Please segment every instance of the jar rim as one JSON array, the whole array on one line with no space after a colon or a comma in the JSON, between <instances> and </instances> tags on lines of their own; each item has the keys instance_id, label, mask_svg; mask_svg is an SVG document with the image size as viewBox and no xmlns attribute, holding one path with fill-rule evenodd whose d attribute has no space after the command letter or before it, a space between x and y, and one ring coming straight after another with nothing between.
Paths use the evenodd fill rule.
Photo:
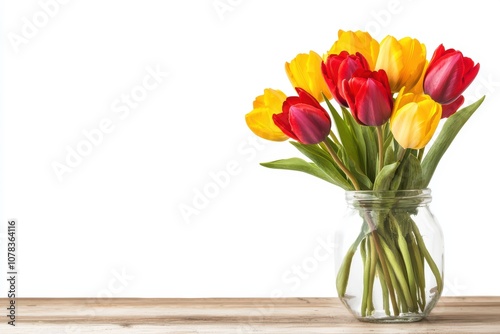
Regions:
<instances>
[{"instance_id":1,"label":"jar rim","mask_svg":"<svg viewBox=\"0 0 500 334\"><path fill-rule=\"evenodd\" d=\"M431 188L425 188L421 189L397 190L359 190L345 191L345 197L347 202L350 203L356 202L371 203L397 199L400 201L413 200L418 200L420 204L430 203L432 199L431 192Z\"/></svg>"},{"instance_id":2,"label":"jar rim","mask_svg":"<svg viewBox=\"0 0 500 334\"><path fill-rule=\"evenodd\" d=\"M418 189L396 190L346 190L345 193L348 194L358 194L362 195L364 194L369 195L376 194L405 195L403 194L412 195L431 195L431 189L429 188L423 188L422 189Z\"/></svg>"}]
</instances>

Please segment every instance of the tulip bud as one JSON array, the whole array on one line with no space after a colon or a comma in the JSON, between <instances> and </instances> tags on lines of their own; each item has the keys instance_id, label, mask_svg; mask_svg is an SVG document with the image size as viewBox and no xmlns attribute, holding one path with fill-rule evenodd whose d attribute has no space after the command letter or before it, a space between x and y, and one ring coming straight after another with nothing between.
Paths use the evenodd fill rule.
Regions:
<instances>
[{"instance_id":1,"label":"tulip bud","mask_svg":"<svg viewBox=\"0 0 500 334\"><path fill-rule=\"evenodd\" d=\"M332 97L321 71L322 58L315 51L310 51L310 54L299 54L289 63L285 63L285 69L289 79L294 88L299 87L305 90L313 96L317 101L323 101L323 94L325 94L329 100Z\"/></svg>"},{"instance_id":2,"label":"tulip bud","mask_svg":"<svg viewBox=\"0 0 500 334\"><path fill-rule=\"evenodd\" d=\"M399 93L394 106L394 111L391 117L390 124L391 131L395 139L403 148L420 149L426 146L432 137L437 128L442 113L442 109L441 105L433 100L430 96L422 94L418 95L411 93L403 94L403 91Z\"/></svg>"},{"instance_id":3,"label":"tulip bud","mask_svg":"<svg viewBox=\"0 0 500 334\"><path fill-rule=\"evenodd\" d=\"M359 124L370 126L379 126L387 122L391 116L393 104L392 94L390 88L387 76L384 70L374 71L359 70L355 73L351 79L342 81L346 100L353 116Z\"/></svg>"},{"instance_id":4,"label":"tulip bud","mask_svg":"<svg viewBox=\"0 0 500 334\"><path fill-rule=\"evenodd\" d=\"M338 35L338 39L332 46L328 53L329 54L339 54L343 51L346 51L350 54L355 54L359 52L361 54L366 58L370 70L374 70L379 50L379 43L374 39L371 36L368 32L358 31L355 32L351 31L347 31L339 30Z\"/></svg>"},{"instance_id":5,"label":"tulip bud","mask_svg":"<svg viewBox=\"0 0 500 334\"><path fill-rule=\"evenodd\" d=\"M424 67L426 63L426 47L416 39L406 37L398 41L393 36L386 36L380 44L380 48L375 69L383 69L387 73L392 92L399 92L403 86L408 91L416 85L423 73Z\"/></svg>"},{"instance_id":6,"label":"tulip bud","mask_svg":"<svg viewBox=\"0 0 500 334\"><path fill-rule=\"evenodd\" d=\"M313 96L306 91L300 88L296 88L299 96L288 97L283 104L283 113L273 115L273 121L285 134L303 144L316 144L325 140L330 133L331 125L331 119L326 111Z\"/></svg>"},{"instance_id":7,"label":"tulip bud","mask_svg":"<svg viewBox=\"0 0 500 334\"><path fill-rule=\"evenodd\" d=\"M460 97L465 90L475 78L479 70L479 64L474 65L474 62L469 58L463 56L461 52L453 49L445 50L442 44L435 51L427 69L424 80L424 92L432 97L435 101L445 105L450 104Z\"/></svg>"},{"instance_id":8,"label":"tulip bud","mask_svg":"<svg viewBox=\"0 0 500 334\"><path fill-rule=\"evenodd\" d=\"M455 113L458 109L464 102L464 98L462 94L461 96L456 99L456 100L449 104L442 104L442 114L441 118L447 118Z\"/></svg>"},{"instance_id":9,"label":"tulip bud","mask_svg":"<svg viewBox=\"0 0 500 334\"><path fill-rule=\"evenodd\" d=\"M346 51L342 51L339 55L333 54L329 55L326 61L321 64L322 72L326 82L333 96L338 103L345 107L349 107L345 99L342 84L343 80L349 80L356 71L362 69L369 70L369 66L364 56L359 53L355 55L351 55Z\"/></svg>"},{"instance_id":10,"label":"tulip bud","mask_svg":"<svg viewBox=\"0 0 500 334\"><path fill-rule=\"evenodd\" d=\"M279 113L281 112L283 103L286 99L286 95L280 90L269 89L265 89L264 94L257 97L253 103L253 110L245 115L245 119L248 127L258 136L265 139L275 141L283 141L288 139L288 136L283 133L274 123L272 118L273 114Z\"/></svg>"}]
</instances>

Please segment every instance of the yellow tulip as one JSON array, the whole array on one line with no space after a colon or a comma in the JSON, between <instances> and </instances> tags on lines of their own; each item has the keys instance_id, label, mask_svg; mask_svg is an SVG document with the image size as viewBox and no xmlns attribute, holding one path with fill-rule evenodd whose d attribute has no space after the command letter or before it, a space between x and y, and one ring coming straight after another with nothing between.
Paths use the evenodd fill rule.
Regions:
<instances>
[{"instance_id":1,"label":"yellow tulip","mask_svg":"<svg viewBox=\"0 0 500 334\"><path fill-rule=\"evenodd\" d=\"M413 87L413 88L407 90L410 94L410 92L413 93L417 95L422 94L424 94L423 88L423 84L426 71L430 62L426 61L422 72L418 81Z\"/></svg>"},{"instance_id":2,"label":"yellow tulip","mask_svg":"<svg viewBox=\"0 0 500 334\"><path fill-rule=\"evenodd\" d=\"M321 68L322 60L321 56L311 50L309 54L298 54L290 63L286 62L285 69L289 79L294 88L299 87L311 94L314 98L320 102L324 100L322 93L330 100L332 97L331 93L323 77Z\"/></svg>"},{"instance_id":3,"label":"yellow tulip","mask_svg":"<svg viewBox=\"0 0 500 334\"><path fill-rule=\"evenodd\" d=\"M283 141L289 139L275 124L272 118L272 114L278 114L282 112L282 105L287 97L281 90L268 89L264 89L264 94L257 97L256 98L253 103L253 110L245 115L245 119L248 127L258 136L265 139L275 141Z\"/></svg>"},{"instance_id":4,"label":"yellow tulip","mask_svg":"<svg viewBox=\"0 0 500 334\"><path fill-rule=\"evenodd\" d=\"M432 100L430 96L424 94L416 95L412 93L408 93L404 94L404 87L399 94L394 106L394 110L390 120L390 125L391 131L395 139L403 148L420 149L425 147L432 137L436 129L441 118L442 106L438 103Z\"/></svg>"},{"instance_id":5,"label":"yellow tulip","mask_svg":"<svg viewBox=\"0 0 500 334\"><path fill-rule=\"evenodd\" d=\"M419 80L423 72L426 61L426 50L425 45L420 43L417 39L406 37L398 41L392 36L387 36L382 40L375 68L376 70L383 69L387 73L392 92L398 92L403 87L408 90L414 87Z\"/></svg>"},{"instance_id":6,"label":"yellow tulip","mask_svg":"<svg viewBox=\"0 0 500 334\"><path fill-rule=\"evenodd\" d=\"M339 54L343 51L347 51L349 54L356 54L357 51L362 54L366 59L369 65L371 70L374 70L377 58L379 51L379 43L374 39L371 36L368 32L358 31L355 32L351 31L347 31L339 30L338 35L338 39L333 45L327 54Z\"/></svg>"}]
</instances>

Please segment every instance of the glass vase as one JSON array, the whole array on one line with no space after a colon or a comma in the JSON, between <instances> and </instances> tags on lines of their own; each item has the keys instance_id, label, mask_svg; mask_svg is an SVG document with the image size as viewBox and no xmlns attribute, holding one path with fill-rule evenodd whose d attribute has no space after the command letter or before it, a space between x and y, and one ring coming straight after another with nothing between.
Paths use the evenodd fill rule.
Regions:
<instances>
[{"instance_id":1,"label":"glass vase","mask_svg":"<svg viewBox=\"0 0 500 334\"><path fill-rule=\"evenodd\" d=\"M438 301L443 290L443 235L440 226L430 210L431 193L429 189L397 191L346 191L347 211L343 219L337 226L335 234L338 250L335 256L335 263L337 275L336 284L338 295L341 301L358 320L370 322L412 322L421 320L428 315Z\"/></svg>"}]
</instances>

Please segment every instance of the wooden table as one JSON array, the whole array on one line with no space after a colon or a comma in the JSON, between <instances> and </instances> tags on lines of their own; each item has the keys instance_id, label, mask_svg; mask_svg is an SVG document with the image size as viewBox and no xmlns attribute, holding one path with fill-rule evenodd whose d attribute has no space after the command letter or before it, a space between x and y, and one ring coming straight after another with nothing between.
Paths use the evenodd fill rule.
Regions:
<instances>
[{"instance_id":1,"label":"wooden table","mask_svg":"<svg viewBox=\"0 0 500 334\"><path fill-rule=\"evenodd\" d=\"M8 300L0 299L2 314L0 326L0 333L61 334L106 333L104 334L129 333L151 334L156 333L249 333L385 333L438 333L442 334L451 333L500 333L500 297L443 297L427 319L417 323L407 324L376 324L362 323L354 319L336 298L296 298L256 299L145 299L135 298L113 299L16 299L16 327L7 326L6 307Z\"/></svg>"}]
</instances>

